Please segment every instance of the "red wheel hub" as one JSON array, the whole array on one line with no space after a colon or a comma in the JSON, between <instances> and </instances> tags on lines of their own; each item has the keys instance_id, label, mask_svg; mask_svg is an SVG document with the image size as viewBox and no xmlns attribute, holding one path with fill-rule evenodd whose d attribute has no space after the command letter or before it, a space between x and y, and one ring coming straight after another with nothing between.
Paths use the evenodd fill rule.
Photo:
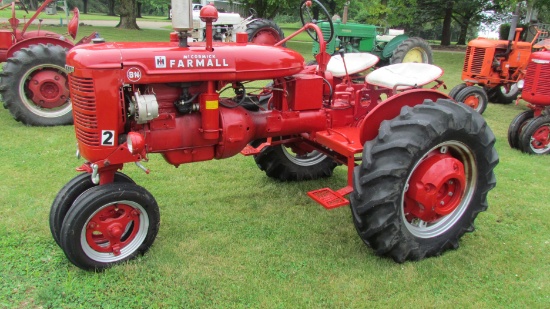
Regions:
<instances>
[{"instance_id":1,"label":"red wheel hub","mask_svg":"<svg viewBox=\"0 0 550 309\"><path fill-rule=\"evenodd\" d=\"M120 255L120 250L132 241L138 232L140 222L139 218L140 214L139 210L127 205L119 204L115 204L104 208L95 214L88 223L86 229L86 241L91 248L99 252L108 253L112 253L116 255Z\"/></svg>"},{"instance_id":2,"label":"red wheel hub","mask_svg":"<svg viewBox=\"0 0 550 309\"><path fill-rule=\"evenodd\" d=\"M69 97L69 90L67 84L67 78L57 70L51 69L43 69L35 73L27 84L28 90L32 93L31 100L38 106L49 109L63 106Z\"/></svg>"},{"instance_id":3,"label":"red wheel hub","mask_svg":"<svg viewBox=\"0 0 550 309\"><path fill-rule=\"evenodd\" d=\"M547 125L546 125L539 127L533 134L531 140L531 144L534 149L543 149L547 148L550 143L550 127Z\"/></svg>"},{"instance_id":4,"label":"red wheel hub","mask_svg":"<svg viewBox=\"0 0 550 309\"><path fill-rule=\"evenodd\" d=\"M252 40L252 43L265 45L269 45L271 46L276 44L280 39L279 34L273 31L269 30L261 30L260 32L256 34Z\"/></svg>"},{"instance_id":5,"label":"red wheel hub","mask_svg":"<svg viewBox=\"0 0 550 309\"><path fill-rule=\"evenodd\" d=\"M409 186L405 196L405 213L408 220L418 218L426 222L433 222L444 216L449 214L455 210L460 203L465 189L466 178L463 163L449 154L436 153L425 159L414 171L409 182Z\"/></svg>"},{"instance_id":6,"label":"red wheel hub","mask_svg":"<svg viewBox=\"0 0 550 309\"><path fill-rule=\"evenodd\" d=\"M479 104L479 99L478 97L474 95L471 95L465 98L463 103L469 106L474 109L478 108Z\"/></svg>"}]
</instances>

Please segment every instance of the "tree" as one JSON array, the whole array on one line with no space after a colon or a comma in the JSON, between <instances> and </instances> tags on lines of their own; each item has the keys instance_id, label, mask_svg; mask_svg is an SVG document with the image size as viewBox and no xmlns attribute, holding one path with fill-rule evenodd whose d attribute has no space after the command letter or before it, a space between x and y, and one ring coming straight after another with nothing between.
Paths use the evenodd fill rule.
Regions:
<instances>
[{"instance_id":1,"label":"tree","mask_svg":"<svg viewBox=\"0 0 550 309\"><path fill-rule=\"evenodd\" d=\"M279 13L283 11L293 10L297 10L301 4L301 0L245 0L241 2L243 3L249 8L255 9L258 14L258 17L263 18L272 19Z\"/></svg>"},{"instance_id":2,"label":"tree","mask_svg":"<svg viewBox=\"0 0 550 309\"><path fill-rule=\"evenodd\" d=\"M136 2L137 7L136 16L137 18L141 18L142 16L141 17L142 2Z\"/></svg>"},{"instance_id":3,"label":"tree","mask_svg":"<svg viewBox=\"0 0 550 309\"><path fill-rule=\"evenodd\" d=\"M460 33L457 41L457 45L466 45L466 38L468 30L471 26L478 26L482 23L490 22L493 18L493 14L508 9L505 3L497 1L468 0L470 1L457 1L452 17L460 26Z\"/></svg>"},{"instance_id":4,"label":"tree","mask_svg":"<svg viewBox=\"0 0 550 309\"><path fill-rule=\"evenodd\" d=\"M546 22L550 21L550 0L532 0L527 2L537 12L535 20L538 21L546 21Z\"/></svg>"},{"instance_id":5,"label":"tree","mask_svg":"<svg viewBox=\"0 0 550 309\"><path fill-rule=\"evenodd\" d=\"M115 0L108 0L108 11L107 15L110 16L116 16L115 11Z\"/></svg>"},{"instance_id":6,"label":"tree","mask_svg":"<svg viewBox=\"0 0 550 309\"><path fill-rule=\"evenodd\" d=\"M25 1L25 5L26 3L28 8L30 10L37 10L39 6L38 4L38 0L29 0Z\"/></svg>"},{"instance_id":7,"label":"tree","mask_svg":"<svg viewBox=\"0 0 550 309\"><path fill-rule=\"evenodd\" d=\"M116 27L124 29L134 29L138 30L140 29L137 24L136 20L137 12L137 4L136 0L120 0L120 5L118 9L120 18L119 24Z\"/></svg>"}]
</instances>

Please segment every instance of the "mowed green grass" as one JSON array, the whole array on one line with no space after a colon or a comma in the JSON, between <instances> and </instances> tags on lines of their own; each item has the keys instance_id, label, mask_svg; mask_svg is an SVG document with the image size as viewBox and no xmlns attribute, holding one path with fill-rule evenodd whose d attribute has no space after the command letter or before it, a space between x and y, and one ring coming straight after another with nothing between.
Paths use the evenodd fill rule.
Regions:
<instances>
[{"instance_id":1,"label":"mowed green grass","mask_svg":"<svg viewBox=\"0 0 550 309\"><path fill-rule=\"evenodd\" d=\"M285 183L270 179L257 168L252 158L239 155L229 159L190 164L174 168L156 154L145 165L152 171L149 176L133 165L127 165L123 171L154 195L161 209L161 227L156 242L148 253L142 257L99 273L82 271L71 264L50 235L48 220L50 205L59 189L77 173L73 169L84 162L75 157L76 143L72 126L45 128L26 127L14 121L6 109L0 112L0 308L244 308L367 308L371 307L468 308L548 308L550 303L550 210L547 202L550 177L550 156L528 156L509 148L506 138L507 128L514 116L526 109L524 102L518 106L491 104L484 115L496 136L500 163L496 168L497 186L489 195L489 209L476 220L476 232L463 236L458 250L450 251L439 257L401 264L377 257L356 235L348 207L327 211L306 196L307 191L327 186L336 189L346 185L346 169L338 166L332 178L314 181ZM435 52L435 63L446 69L444 79L451 88L459 82L463 53ZM131 34L112 29L98 29L107 40L125 40ZM146 30L134 35L141 40L162 40L160 32ZM310 45L292 42L289 47L298 49L309 57Z\"/></svg>"}]
</instances>

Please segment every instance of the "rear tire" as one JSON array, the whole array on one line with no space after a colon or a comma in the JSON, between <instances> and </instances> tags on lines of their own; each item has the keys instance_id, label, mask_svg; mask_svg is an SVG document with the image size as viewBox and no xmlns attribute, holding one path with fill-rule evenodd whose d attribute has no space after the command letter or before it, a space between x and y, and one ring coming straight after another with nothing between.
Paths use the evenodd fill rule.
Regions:
<instances>
[{"instance_id":1,"label":"rear tire","mask_svg":"<svg viewBox=\"0 0 550 309\"><path fill-rule=\"evenodd\" d=\"M480 114L484 112L488 105L489 100L486 93L483 88L478 87L474 86L470 86L463 89L456 95L455 100L471 107Z\"/></svg>"},{"instance_id":2,"label":"rear tire","mask_svg":"<svg viewBox=\"0 0 550 309\"><path fill-rule=\"evenodd\" d=\"M54 239L59 246L60 244L60 232L64 218L76 199L84 192L92 187L96 186L92 181L90 173L82 173L70 180L58 193L51 206L49 220L50 230ZM132 179L123 173L115 172L114 182L121 183L135 183Z\"/></svg>"},{"instance_id":3,"label":"rear tire","mask_svg":"<svg viewBox=\"0 0 550 309\"><path fill-rule=\"evenodd\" d=\"M317 151L305 152L300 155L292 153L290 149L291 145L278 145L265 147L259 154L253 157L258 167L265 172L268 177L274 178L283 181L298 181L318 179L332 176L333 171L337 164L334 160ZM259 146L259 140L253 143Z\"/></svg>"},{"instance_id":4,"label":"rear tire","mask_svg":"<svg viewBox=\"0 0 550 309\"><path fill-rule=\"evenodd\" d=\"M519 140L521 133L525 126L534 116L533 110L529 110L523 112L519 114L514 118L509 126L508 131L508 141L511 148L520 150L520 144Z\"/></svg>"},{"instance_id":5,"label":"rear tire","mask_svg":"<svg viewBox=\"0 0 550 309\"><path fill-rule=\"evenodd\" d=\"M550 153L550 116L543 116L545 115L534 118L525 125L522 130L520 135L519 142L519 146L522 151L529 154L540 155L544 155Z\"/></svg>"},{"instance_id":6,"label":"rear tire","mask_svg":"<svg viewBox=\"0 0 550 309\"><path fill-rule=\"evenodd\" d=\"M66 49L62 46L50 44L38 44L24 48L14 53L13 57L7 60L0 75L0 90L4 103L4 107L10 111L14 119L30 126L51 126L72 124L72 109L69 99L68 77L65 68Z\"/></svg>"},{"instance_id":7,"label":"rear tire","mask_svg":"<svg viewBox=\"0 0 550 309\"><path fill-rule=\"evenodd\" d=\"M515 83L510 86L510 89L507 93L504 86L499 86L494 88L494 97L492 101L490 102L501 104L509 104L514 102L517 98L521 91L520 90L517 85L517 83Z\"/></svg>"},{"instance_id":8,"label":"rear tire","mask_svg":"<svg viewBox=\"0 0 550 309\"><path fill-rule=\"evenodd\" d=\"M272 46L283 39L284 39L284 33L280 27L274 22L270 20L264 19L257 19L247 24L246 32L248 35L248 41L252 43L264 45L268 45Z\"/></svg>"},{"instance_id":9,"label":"rear tire","mask_svg":"<svg viewBox=\"0 0 550 309\"><path fill-rule=\"evenodd\" d=\"M138 185L126 183L112 183L104 185L93 187L86 191L76 200L66 216L60 234L61 246L68 259L76 266L85 270L101 270L132 259L148 250L153 243L158 232L160 221L160 215L158 206L152 195L146 190Z\"/></svg>"},{"instance_id":10,"label":"rear tire","mask_svg":"<svg viewBox=\"0 0 550 309\"><path fill-rule=\"evenodd\" d=\"M427 101L412 108L405 106L398 117L382 123L378 137L365 143L361 165L354 169L353 192L350 197L350 205L354 224L361 239L379 255L389 257L400 263L409 260L416 260L439 255L449 249L459 248L459 239L466 233L474 231L474 221L478 214L487 209L487 192L497 185L493 170L498 162L498 156L494 147L495 137L482 117L465 106L441 99L436 102Z\"/></svg>"},{"instance_id":11,"label":"rear tire","mask_svg":"<svg viewBox=\"0 0 550 309\"><path fill-rule=\"evenodd\" d=\"M394 50L390 59L390 64L412 62L433 64L433 56L431 48L427 42L421 38L417 37L412 37L405 40Z\"/></svg>"}]
</instances>

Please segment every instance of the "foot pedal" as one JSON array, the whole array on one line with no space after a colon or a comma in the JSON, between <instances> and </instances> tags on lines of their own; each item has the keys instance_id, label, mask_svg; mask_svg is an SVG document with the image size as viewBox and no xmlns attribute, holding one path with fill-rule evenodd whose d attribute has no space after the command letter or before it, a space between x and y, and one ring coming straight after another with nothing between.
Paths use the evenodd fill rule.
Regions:
<instances>
[{"instance_id":1,"label":"foot pedal","mask_svg":"<svg viewBox=\"0 0 550 309\"><path fill-rule=\"evenodd\" d=\"M308 192L308 196L327 209L333 209L339 207L348 205L349 201L337 192L329 188L320 189Z\"/></svg>"},{"instance_id":2,"label":"foot pedal","mask_svg":"<svg viewBox=\"0 0 550 309\"><path fill-rule=\"evenodd\" d=\"M241 150L241 154L245 156L256 155L260 153L265 147L270 146L271 146L272 138L270 137L268 137L266 141L262 143L257 147L254 147L249 144L248 144Z\"/></svg>"},{"instance_id":3,"label":"foot pedal","mask_svg":"<svg viewBox=\"0 0 550 309\"><path fill-rule=\"evenodd\" d=\"M261 152L261 148L255 148L248 144L244 147L245 148L241 150L241 154L245 156L256 155L260 153Z\"/></svg>"}]
</instances>

